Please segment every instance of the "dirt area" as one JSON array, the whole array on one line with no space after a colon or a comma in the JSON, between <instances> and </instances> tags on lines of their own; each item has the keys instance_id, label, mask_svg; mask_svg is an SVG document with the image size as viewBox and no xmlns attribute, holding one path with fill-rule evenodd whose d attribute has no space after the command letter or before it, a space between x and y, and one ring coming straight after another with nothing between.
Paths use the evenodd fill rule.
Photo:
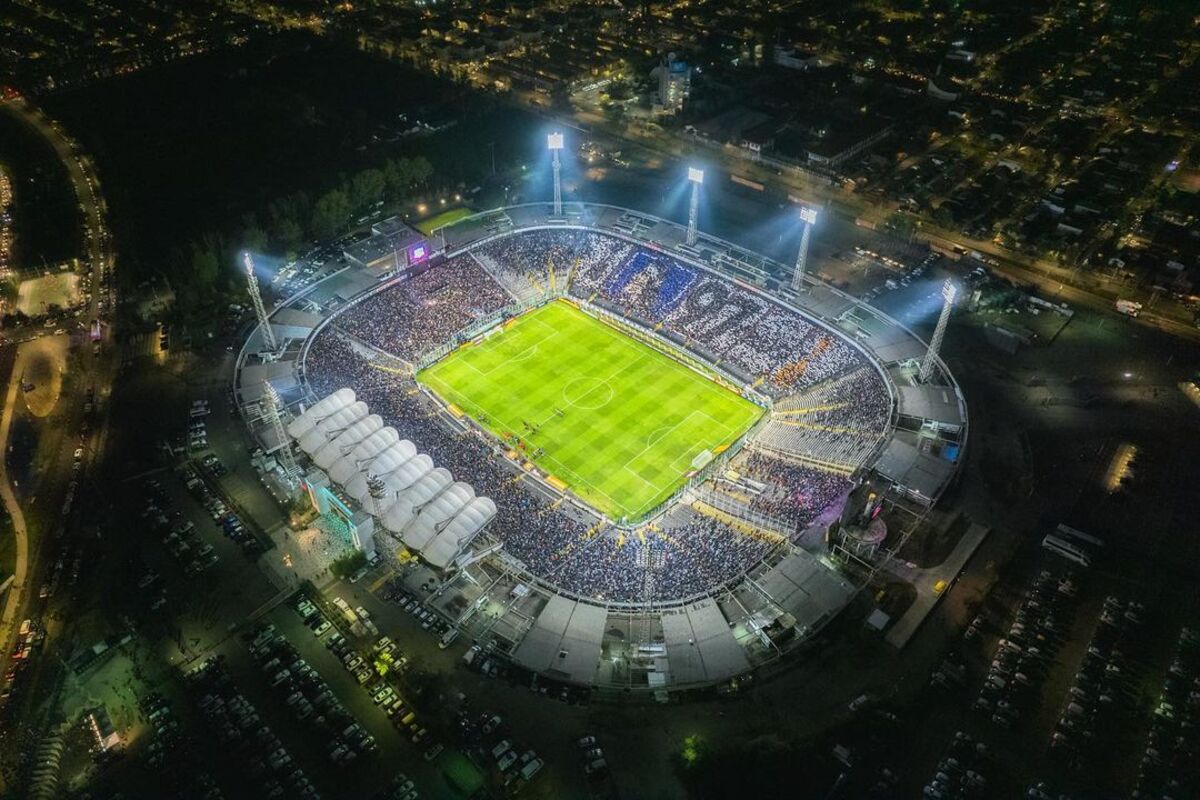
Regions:
<instances>
[{"instance_id":1,"label":"dirt area","mask_svg":"<svg viewBox=\"0 0 1200 800\"><path fill-rule=\"evenodd\" d=\"M970 521L965 514L959 513L947 524L943 524L933 516L927 518L911 536L899 553L900 558L922 568L926 568L936 566L943 563L968 528Z\"/></svg>"},{"instance_id":2,"label":"dirt area","mask_svg":"<svg viewBox=\"0 0 1200 800\"><path fill-rule=\"evenodd\" d=\"M80 301L79 276L71 272L63 272L56 274L51 274L23 281L18 289L17 310L29 316L37 316L49 313L56 309L64 309L74 306Z\"/></svg>"}]
</instances>

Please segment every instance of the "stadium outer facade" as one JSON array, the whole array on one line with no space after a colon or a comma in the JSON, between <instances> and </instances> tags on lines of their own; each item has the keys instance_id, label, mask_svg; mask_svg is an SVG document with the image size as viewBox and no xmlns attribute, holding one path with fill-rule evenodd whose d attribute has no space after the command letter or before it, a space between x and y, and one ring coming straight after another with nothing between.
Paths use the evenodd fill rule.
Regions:
<instances>
[{"instance_id":1,"label":"stadium outer facade","mask_svg":"<svg viewBox=\"0 0 1200 800\"><path fill-rule=\"evenodd\" d=\"M631 689L660 693L730 682L755 669L765 673L781 667L787 654L799 650L840 613L887 562L957 474L967 440L967 407L957 383L940 358L934 384L917 384L912 375L927 346L899 322L821 281L810 280L808 291L795 295L786 285L787 266L703 233L695 248L687 246L685 227L638 211L596 204L566 204L564 218L553 218L551 204L530 204L481 212L437 232L437 250L450 258L499 238L536 230L592 230L649 248L763 294L771 283L771 297L854 345L882 374L893 405L887 433L863 466L863 473L887 490L884 503L899 543L867 557L842 542L781 546L736 579L697 596L667 602L609 603L573 595L533 575L487 536L481 536L444 571L423 563L401 575L406 587L420 597L419 587L432 579L440 586L425 598L427 606L460 628L464 636L488 645L493 654L554 680L624 695ZM283 351L263 358L261 332L253 331L239 354L234 389L251 433L268 456L282 445L262 410L265 381L270 383L296 417L316 400L304 372L308 345L335 315L388 285L381 274L347 266L275 306L269 318ZM270 459L263 474L270 481Z\"/></svg>"}]
</instances>

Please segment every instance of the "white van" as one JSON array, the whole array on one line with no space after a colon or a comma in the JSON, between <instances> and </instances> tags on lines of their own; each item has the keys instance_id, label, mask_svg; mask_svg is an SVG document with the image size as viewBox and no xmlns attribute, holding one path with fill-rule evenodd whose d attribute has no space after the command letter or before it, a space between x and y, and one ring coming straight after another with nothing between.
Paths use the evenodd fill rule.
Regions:
<instances>
[{"instance_id":1,"label":"white van","mask_svg":"<svg viewBox=\"0 0 1200 800\"><path fill-rule=\"evenodd\" d=\"M439 643L439 649L445 649L451 645L455 640L459 633L458 629L452 627L443 634Z\"/></svg>"},{"instance_id":2,"label":"white van","mask_svg":"<svg viewBox=\"0 0 1200 800\"><path fill-rule=\"evenodd\" d=\"M497 761L503 757L506 752L510 749L510 745L507 740L503 740L495 746L491 752L493 758Z\"/></svg>"}]
</instances>

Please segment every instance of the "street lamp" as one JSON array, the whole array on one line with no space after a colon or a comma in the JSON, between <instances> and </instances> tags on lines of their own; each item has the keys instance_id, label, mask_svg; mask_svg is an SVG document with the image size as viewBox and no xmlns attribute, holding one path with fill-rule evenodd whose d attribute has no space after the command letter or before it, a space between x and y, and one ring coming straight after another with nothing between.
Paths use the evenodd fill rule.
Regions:
<instances>
[{"instance_id":1,"label":"street lamp","mask_svg":"<svg viewBox=\"0 0 1200 800\"><path fill-rule=\"evenodd\" d=\"M688 167L687 178L691 185L691 191L686 242L689 246L695 245L697 238L698 216L699 190L704 178L704 170L694 167Z\"/></svg>"},{"instance_id":2,"label":"street lamp","mask_svg":"<svg viewBox=\"0 0 1200 800\"><path fill-rule=\"evenodd\" d=\"M553 213L555 217L562 217L561 183L561 169L560 154L564 146L564 136L562 132L553 132L547 136L548 147L552 153L554 186Z\"/></svg>"}]
</instances>

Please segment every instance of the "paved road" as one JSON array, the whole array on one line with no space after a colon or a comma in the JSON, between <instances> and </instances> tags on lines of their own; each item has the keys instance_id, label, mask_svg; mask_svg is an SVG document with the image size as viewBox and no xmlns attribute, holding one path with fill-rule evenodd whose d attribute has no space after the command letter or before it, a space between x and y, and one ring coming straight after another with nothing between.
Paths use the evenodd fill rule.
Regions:
<instances>
[{"instance_id":1,"label":"paved road","mask_svg":"<svg viewBox=\"0 0 1200 800\"><path fill-rule=\"evenodd\" d=\"M87 244L85 263L91 274L92 295L85 317L90 319L101 318L101 303L112 300L101 289L114 264L114 255L105 221L106 205L100 193L100 184L89 159L81 154L56 123L45 117L39 110L20 98L0 103L0 109L9 113L42 135L53 148L65 167L92 235L85 237ZM17 621L28 603L24 590L30 573L38 566L29 559L30 549L28 532L19 507L13 515L17 544L16 580L6 600L4 613L0 620L0 671L6 669ZM115 372L112 359L81 348L74 365L78 379L74 384L80 395L90 386L96 386L97 397L107 397ZM101 451L106 434L107 414L103 411L91 441L86 443L88 465L94 462ZM0 443L7 449L7 436L16 398L11 383L5 404ZM5 469L0 475L0 493L12 514L17 502ZM64 437L62 445L66 451L74 450L75 442ZM66 402L83 404L81 397L60 397ZM22 370L14 365L13 381L18 384ZM71 463L69 451L64 463Z\"/></svg>"},{"instance_id":2,"label":"paved road","mask_svg":"<svg viewBox=\"0 0 1200 800\"><path fill-rule=\"evenodd\" d=\"M3 614L0 618L0 645L3 649L0 659L0 666L5 666L10 648L9 643L13 628L24 598L24 590L28 575L29 555L29 539L23 511L17 499L8 475L7 459L0 456L0 495L11 518L16 546L16 552L13 583L5 599ZM14 410L17 403L25 357L25 345L21 345L13 365L0 422L0 454L6 453Z\"/></svg>"}]
</instances>

